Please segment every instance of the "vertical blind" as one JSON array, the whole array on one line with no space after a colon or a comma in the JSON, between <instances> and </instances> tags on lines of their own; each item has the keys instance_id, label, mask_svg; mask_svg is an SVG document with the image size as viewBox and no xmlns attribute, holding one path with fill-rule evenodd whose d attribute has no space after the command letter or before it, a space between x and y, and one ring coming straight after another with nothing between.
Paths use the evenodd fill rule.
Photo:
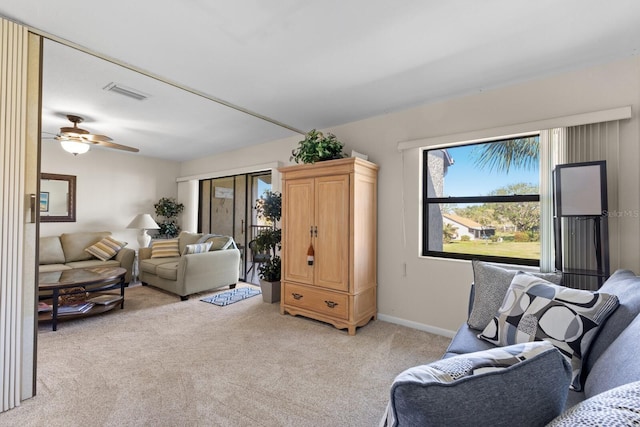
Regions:
<instances>
[{"instance_id":1,"label":"vertical blind","mask_svg":"<svg viewBox=\"0 0 640 427\"><path fill-rule=\"evenodd\" d=\"M24 209L26 114L28 32L25 27L0 18L0 211L2 219L0 223L0 376L2 380L2 387L0 391L0 413L19 405L21 397L22 296Z\"/></svg>"},{"instance_id":2,"label":"vertical blind","mask_svg":"<svg viewBox=\"0 0 640 427\"><path fill-rule=\"evenodd\" d=\"M566 128L556 128L544 130L540 132L540 239L541 246L540 267L541 272L550 272L555 270L555 238L553 224L553 187L552 172L557 164L565 163L566 157L566 144L567 132Z\"/></svg>"},{"instance_id":3,"label":"vertical blind","mask_svg":"<svg viewBox=\"0 0 640 427\"><path fill-rule=\"evenodd\" d=\"M606 160L607 177L608 211L616 213L618 209L619 141L619 120L571 127L567 128L566 155L566 163L575 163L602 160ZM578 266L583 269L596 270L597 266L595 255L594 244L595 237L593 221L589 220L570 220L563 217L565 233L563 237L563 258L567 265ZM607 215L603 220L608 221L609 235L609 255L612 267L618 265L619 255L619 220L617 215ZM597 288L596 278L587 276L567 276L565 282L567 286L584 289L593 289Z\"/></svg>"}]
</instances>

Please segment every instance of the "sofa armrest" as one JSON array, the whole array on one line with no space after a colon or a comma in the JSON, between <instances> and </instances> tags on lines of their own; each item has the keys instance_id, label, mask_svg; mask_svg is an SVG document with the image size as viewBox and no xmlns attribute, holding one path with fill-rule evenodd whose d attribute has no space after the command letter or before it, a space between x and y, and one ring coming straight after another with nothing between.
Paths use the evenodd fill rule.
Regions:
<instances>
[{"instance_id":1,"label":"sofa armrest","mask_svg":"<svg viewBox=\"0 0 640 427\"><path fill-rule=\"evenodd\" d=\"M211 281L214 275L216 281L231 284L237 283L239 277L240 253L239 249L227 249L225 250L213 251L202 253L184 255L180 257L178 268L178 282L183 281L187 287L192 282Z\"/></svg>"},{"instance_id":2,"label":"sofa armrest","mask_svg":"<svg viewBox=\"0 0 640 427\"><path fill-rule=\"evenodd\" d=\"M145 248L140 248L138 251L138 260L151 259L152 249L149 247Z\"/></svg>"},{"instance_id":3,"label":"sofa armrest","mask_svg":"<svg viewBox=\"0 0 640 427\"><path fill-rule=\"evenodd\" d=\"M121 267L127 270L125 277L125 283L130 283L132 279L133 266L135 259L135 250L125 247L118 252L115 257L115 260L119 261Z\"/></svg>"}]
</instances>

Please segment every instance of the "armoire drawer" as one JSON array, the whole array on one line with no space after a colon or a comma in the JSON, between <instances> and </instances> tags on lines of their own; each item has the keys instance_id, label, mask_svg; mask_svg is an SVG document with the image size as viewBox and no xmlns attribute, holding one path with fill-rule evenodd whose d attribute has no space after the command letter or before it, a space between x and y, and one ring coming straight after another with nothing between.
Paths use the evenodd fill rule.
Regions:
<instances>
[{"instance_id":1,"label":"armoire drawer","mask_svg":"<svg viewBox=\"0 0 640 427\"><path fill-rule=\"evenodd\" d=\"M347 295L301 285L284 282L284 304L310 310L337 318L348 319L348 304L349 300Z\"/></svg>"}]
</instances>

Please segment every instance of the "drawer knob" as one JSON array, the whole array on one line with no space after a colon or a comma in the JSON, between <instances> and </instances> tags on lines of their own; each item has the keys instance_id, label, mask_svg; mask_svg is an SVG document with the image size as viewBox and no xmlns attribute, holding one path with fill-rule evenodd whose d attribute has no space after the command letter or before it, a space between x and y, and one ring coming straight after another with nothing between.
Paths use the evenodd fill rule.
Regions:
<instances>
[{"instance_id":1,"label":"drawer knob","mask_svg":"<svg viewBox=\"0 0 640 427\"><path fill-rule=\"evenodd\" d=\"M338 305L338 303L331 301L325 301L327 300L323 301L326 303L329 308L333 308Z\"/></svg>"},{"instance_id":2,"label":"drawer knob","mask_svg":"<svg viewBox=\"0 0 640 427\"><path fill-rule=\"evenodd\" d=\"M303 296L302 294L296 293L292 293L293 298L296 300L300 300Z\"/></svg>"}]
</instances>

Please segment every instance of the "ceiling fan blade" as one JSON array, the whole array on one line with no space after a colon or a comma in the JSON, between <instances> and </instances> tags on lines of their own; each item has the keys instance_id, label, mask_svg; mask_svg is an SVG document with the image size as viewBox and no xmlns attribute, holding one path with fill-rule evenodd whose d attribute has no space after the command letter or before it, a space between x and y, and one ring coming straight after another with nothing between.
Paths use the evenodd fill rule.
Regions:
<instances>
[{"instance_id":1,"label":"ceiling fan blade","mask_svg":"<svg viewBox=\"0 0 640 427\"><path fill-rule=\"evenodd\" d=\"M108 141L92 141L92 143L101 146L108 148L112 148L126 151L135 152L139 152L139 149L136 148L123 145Z\"/></svg>"},{"instance_id":2,"label":"ceiling fan blade","mask_svg":"<svg viewBox=\"0 0 640 427\"><path fill-rule=\"evenodd\" d=\"M105 135L104 135L85 134L87 135L81 135L82 139L87 140L87 141L92 143L107 142L112 142L113 140L109 137Z\"/></svg>"},{"instance_id":3,"label":"ceiling fan blade","mask_svg":"<svg viewBox=\"0 0 640 427\"><path fill-rule=\"evenodd\" d=\"M58 135L56 134L46 132L42 132L41 136L41 140L49 140L58 139Z\"/></svg>"}]
</instances>

